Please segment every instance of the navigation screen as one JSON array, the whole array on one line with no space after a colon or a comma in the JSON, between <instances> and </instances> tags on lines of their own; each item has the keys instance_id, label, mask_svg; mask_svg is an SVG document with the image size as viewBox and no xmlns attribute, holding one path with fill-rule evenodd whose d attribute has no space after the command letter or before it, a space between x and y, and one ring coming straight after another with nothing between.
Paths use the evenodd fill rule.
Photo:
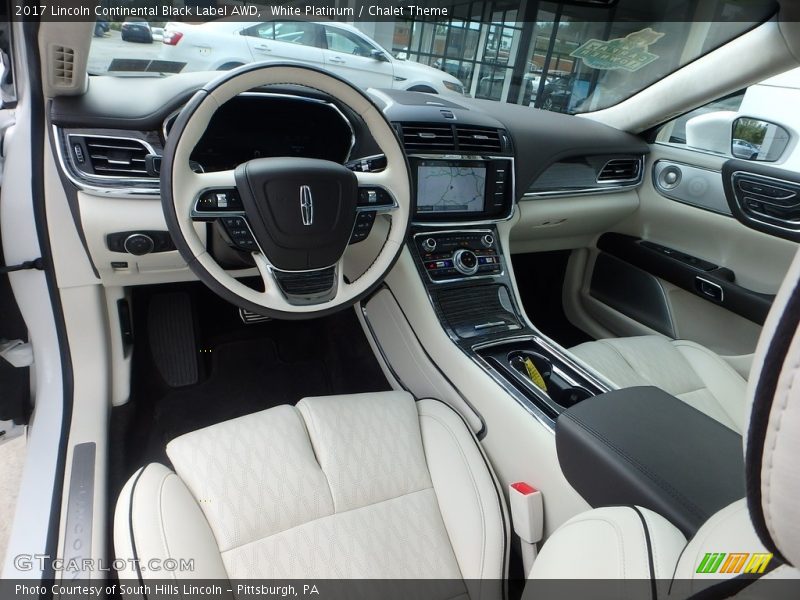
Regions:
<instances>
[{"instance_id":1,"label":"navigation screen","mask_svg":"<svg viewBox=\"0 0 800 600\"><path fill-rule=\"evenodd\" d=\"M419 163L418 170L417 209L419 213L454 212L480 212L484 210L484 204L486 180L486 168L484 163L478 162L450 161L424 161Z\"/></svg>"}]
</instances>

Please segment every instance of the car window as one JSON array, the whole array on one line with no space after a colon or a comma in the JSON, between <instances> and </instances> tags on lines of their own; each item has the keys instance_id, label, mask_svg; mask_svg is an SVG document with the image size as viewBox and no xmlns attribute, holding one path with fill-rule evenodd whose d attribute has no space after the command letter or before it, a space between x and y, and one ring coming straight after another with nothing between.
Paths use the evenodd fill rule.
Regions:
<instances>
[{"instance_id":1,"label":"car window","mask_svg":"<svg viewBox=\"0 0 800 600\"><path fill-rule=\"evenodd\" d=\"M794 108L800 101L800 69L794 69L753 85L734 94L718 99L668 122L657 131L656 143L686 148L695 151L731 157L773 162L780 159L792 138L800 131L800 114Z\"/></svg>"},{"instance_id":2,"label":"car window","mask_svg":"<svg viewBox=\"0 0 800 600\"><path fill-rule=\"evenodd\" d=\"M369 56L372 51L378 49L351 32L331 27L325 26L325 37L328 49L343 53L361 56Z\"/></svg>"},{"instance_id":3,"label":"car window","mask_svg":"<svg viewBox=\"0 0 800 600\"><path fill-rule=\"evenodd\" d=\"M282 42L293 43L308 46L318 46L316 32L316 27L313 23L297 22L268 22L259 24L244 31L245 35Z\"/></svg>"},{"instance_id":4,"label":"car window","mask_svg":"<svg viewBox=\"0 0 800 600\"><path fill-rule=\"evenodd\" d=\"M692 123L697 122L697 118L706 115L717 113L734 113L738 112L745 94L745 89L735 94L715 100L707 104L668 122L659 129L656 139L657 143L688 148L693 150L723 155L728 155L727 145L721 145L717 139L712 139L710 133L699 137L687 134L687 125Z\"/></svg>"},{"instance_id":5,"label":"car window","mask_svg":"<svg viewBox=\"0 0 800 600\"><path fill-rule=\"evenodd\" d=\"M446 15L413 17L406 14L394 20L367 18L369 2L341 3L365 8L363 18L344 16L316 22L298 20L282 14L297 14L294 9L262 11L259 16L245 23L244 13L202 23L151 21L152 35L137 39L121 39L119 22L100 22L88 59L88 71L93 74L111 73L117 76L150 74L159 76L194 71L214 71L257 60L268 60L267 50L254 54L241 47L237 35L244 27L246 36L328 49L347 55L369 56L374 49L383 50L405 62L397 68L414 68L414 63L439 69L441 76L429 69L415 69L416 77L391 82L396 89L427 89L573 114L596 111L615 105L771 18L776 13L776 0L667 0L642 7L642 0L598 0L575 2L538 1L519 4L486 0L459 1ZM369 73L358 73L360 87L386 87L385 71L375 68L373 82ZM354 76L346 67L327 66L342 77ZM245 8L258 3L244 1Z\"/></svg>"}]
</instances>

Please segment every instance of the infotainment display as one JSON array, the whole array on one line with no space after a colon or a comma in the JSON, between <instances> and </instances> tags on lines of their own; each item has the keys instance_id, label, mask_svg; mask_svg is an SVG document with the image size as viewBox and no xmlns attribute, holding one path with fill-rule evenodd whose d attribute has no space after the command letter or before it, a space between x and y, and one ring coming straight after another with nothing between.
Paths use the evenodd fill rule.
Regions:
<instances>
[{"instance_id":1,"label":"infotainment display","mask_svg":"<svg viewBox=\"0 0 800 600\"><path fill-rule=\"evenodd\" d=\"M479 161L452 161L438 160L426 161L417 162L417 213L448 213L453 212L464 213L481 212L485 210L486 177L487 173L486 163Z\"/></svg>"}]
</instances>

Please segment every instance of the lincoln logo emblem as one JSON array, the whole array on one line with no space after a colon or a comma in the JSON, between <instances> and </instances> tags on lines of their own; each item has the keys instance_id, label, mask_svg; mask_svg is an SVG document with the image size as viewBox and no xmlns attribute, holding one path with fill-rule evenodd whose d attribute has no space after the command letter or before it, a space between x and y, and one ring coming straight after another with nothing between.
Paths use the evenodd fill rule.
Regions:
<instances>
[{"instance_id":1,"label":"lincoln logo emblem","mask_svg":"<svg viewBox=\"0 0 800 600\"><path fill-rule=\"evenodd\" d=\"M304 226L311 226L313 222L313 199L309 185L302 185L300 188L300 202L302 222Z\"/></svg>"}]
</instances>

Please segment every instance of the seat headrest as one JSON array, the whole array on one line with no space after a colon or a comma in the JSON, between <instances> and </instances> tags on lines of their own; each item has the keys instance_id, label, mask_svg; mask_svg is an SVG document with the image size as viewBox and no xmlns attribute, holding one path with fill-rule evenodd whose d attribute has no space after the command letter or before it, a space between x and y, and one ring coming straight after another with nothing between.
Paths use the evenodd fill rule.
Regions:
<instances>
[{"instance_id":1,"label":"seat headrest","mask_svg":"<svg viewBox=\"0 0 800 600\"><path fill-rule=\"evenodd\" d=\"M800 471L797 464L800 453L800 331L800 252L794 258L764 326L755 355L748 390L748 397L751 403L745 442L745 458L748 505L753 524L763 544L775 554L796 567L800 565Z\"/></svg>"}]
</instances>

